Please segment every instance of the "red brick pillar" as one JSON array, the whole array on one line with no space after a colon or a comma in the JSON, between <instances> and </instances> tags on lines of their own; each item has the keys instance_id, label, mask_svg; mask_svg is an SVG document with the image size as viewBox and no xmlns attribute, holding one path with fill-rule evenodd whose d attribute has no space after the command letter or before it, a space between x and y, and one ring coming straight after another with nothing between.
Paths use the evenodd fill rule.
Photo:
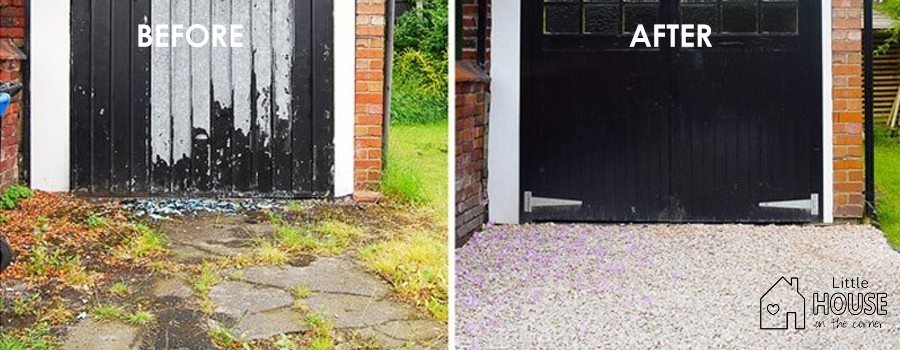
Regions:
<instances>
[{"instance_id":1,"label":"red brick pillar","mask_svg":"<svg viewBox=\"0 0 900 350\"><path fill-rule=\"evenodd\" d=\"M487 221L487 166L486 137L489 97L489 77L472 61L461 61L456 63L456 99L455 103L456 121L456 233L461 242L471 233L481 228L482 224Z\"/></svg>"},{"instance_id":2,"label":"red brick pillar","mask_svg":"<svg viewBox=\"0 0 900 350\"><path fill-rule=\"evenodd\" d=\"M835 218L859 218L863 216L864 206L863 125L862 72L862 0L842 0L833 2L832 18L833 82L833 118L834 214Z\"/></svg>"},{"instance_id":3,"label":"red brick pillar","mask_svg":"<svg viewBox=\"0 0 900 350\"><path fill-rule=\"evenodd\" d=\"M384 107L385 27L385 0L357 0L356 59L355 149L355 190L378 190L382 173L382 146Z\"/></svg>"},{"instance_id":4,"label":"red brick pillar","mask_svg":"<svg viewBox=\"0 0 900 350\"><path fill-rule=\"evenodd\" d=\"M26 57L19 48L24 47L25 29L25 9L24 0L0 0L0 82L22 82L21 62ZM0 122L0 188L4 188L19 181L19 170L18 166L21 131L21 117L22 103L20 94L11 104Z\"/></svg>"}]
</instances>

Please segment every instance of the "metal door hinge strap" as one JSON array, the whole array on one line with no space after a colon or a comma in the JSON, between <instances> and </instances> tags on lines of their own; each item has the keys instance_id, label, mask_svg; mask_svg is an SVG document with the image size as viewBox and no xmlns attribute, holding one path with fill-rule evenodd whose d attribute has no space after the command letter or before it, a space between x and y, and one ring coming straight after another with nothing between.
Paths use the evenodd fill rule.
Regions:
<instances>
[{"instance_id":1,"label":"metal door hinge strap","mask_svg":"<svg viewBox=\"0 0 900 350\"><path fill-rule=\"evenodd\" d=\"M581 200L564 199L540 197L534 197L531 191L524 191L524 212L531 213L535 207L579 207L583 204Z\"/></svg>"},{"instance_id":2,"label":"metal door hinge strap","mask_svg":"<svg viewBox=\"0 0 900 350\"><path fill-rule=\"evenodd\" d=\"M812 216L819 215L819 194L813 193L809 199L788 200L780 201L763 202L759 203L759 207L768 208L792 209L803 210L808 210Z\"/></svg>"}]
</instances>

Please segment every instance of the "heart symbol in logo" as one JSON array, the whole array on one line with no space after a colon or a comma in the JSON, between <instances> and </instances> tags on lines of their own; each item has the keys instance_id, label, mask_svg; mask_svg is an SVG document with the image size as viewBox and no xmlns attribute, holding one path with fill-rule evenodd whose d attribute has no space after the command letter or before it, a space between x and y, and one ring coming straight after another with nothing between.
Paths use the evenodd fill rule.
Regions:
<instances>
[{"instance_id":1,"label":"heart symbol in logo","mask_svg":"<svg viewBox=\"0 0 900 350\"><path fill-rule=\"evenodd\" d=\"M767 311L772 315L774 315L779 312L779 305L777 304L771 304L767 305Z\"/></svg>"}]
</instances>

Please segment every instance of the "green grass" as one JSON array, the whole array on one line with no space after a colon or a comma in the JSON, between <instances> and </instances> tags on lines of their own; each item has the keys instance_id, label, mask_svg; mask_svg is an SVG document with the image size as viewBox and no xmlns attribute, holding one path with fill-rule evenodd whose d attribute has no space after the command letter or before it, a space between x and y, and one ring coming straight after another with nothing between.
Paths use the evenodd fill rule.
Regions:
<instances>
[{"instance_id":1,"label":"green grass","mask_svg":"<svg viewBox=\"0 0 900 350\"><path fill-rule=\"evenodd\" d=\"M882 229L886 235L888 240L895 249L900 249L900 138L892 138L888 136L887 131L879 126L876 130L875 147L875 174L876 196L878 219Z\"/></svg>"},{"instance_id":2,"label":"green grass","mask_svg":"<svg viewBox=\"0 0 900 350\"><path fill-rule=\"evenodd\" d=\"M391 128L386 168L382 184L382 192L393 199L432 209L436 216L446 220L446 215L448 196L447 176L448 142L448 124L446 119L441 121L426 124L400 125L395 124Z\"/></svg>"}]
</instances>

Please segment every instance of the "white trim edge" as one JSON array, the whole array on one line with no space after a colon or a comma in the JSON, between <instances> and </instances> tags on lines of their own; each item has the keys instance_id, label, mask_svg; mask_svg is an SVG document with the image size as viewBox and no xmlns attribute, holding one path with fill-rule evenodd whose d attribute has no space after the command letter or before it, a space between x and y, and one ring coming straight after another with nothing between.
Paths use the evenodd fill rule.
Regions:
<instances>
[{"instance_id":1,"label":"white trim edge","mask_svg":"<svg viewBox=\"0 0 900 350\"><path fill-rule=\"evenodd\" d=\"M356 1L334 1L334 45L335 59L334 80L335 84L334 91L334 128L334 197L342 197L352 195L354 190L354 168L355 98L355 65Z\"/></svg>"},{"instance_id":2,"label":"white trim edge","mask_svg":"<svg viewBox=\"0 0 900 350\"><path fill-rule=\"evenodd\" d=\"M31 188L47 191L68 191L70 187L70 16L70 0L43 0L30 2L30 55L29 59L30 69L30 157Z\"/></svg>"},{"instance_id":3,"label":"white trim edge","mask_svg":"<svg viewBox=\"0 0 900 350\"><path fill-rule=\"evenodd\" d=\"M823 197L823 223L833 223L834 219L833 164L833 109L832 90L833 86L832 69L833 56L832 49L832 0L823 0L821 4L822 18L822 88L822 104L823 121L822 128L822 161L823 187L822 191Z\"/></svg>"}]
</instances>

